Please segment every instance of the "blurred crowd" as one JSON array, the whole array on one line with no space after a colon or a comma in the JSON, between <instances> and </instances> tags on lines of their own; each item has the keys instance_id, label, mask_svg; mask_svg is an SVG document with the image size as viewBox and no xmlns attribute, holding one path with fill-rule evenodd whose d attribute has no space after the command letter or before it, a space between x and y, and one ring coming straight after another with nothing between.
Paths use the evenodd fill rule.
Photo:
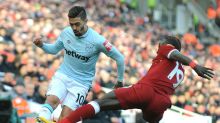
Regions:
<instances>
[{"instance_id":1,"label":"blurred crowd","mask_svg":"<svg viewBox=\"0 0 220 123\"><path fill-rule=\"evenodd\" d=\"M215 0L216 2L216 4L212 5L211 3L207 10L207 15L208 19L214 19L220 16L220 0Z\"/></svg>"},{"instance_id":2,"label":"blurred crowd","mask_svg":"<svg viewBox=\"0 0 220 123\"><path fill-rule=\"evenodd\" d=\"M87 24L105 37L120 50L125 57L125 61L126 67L124 80L126 85L135 84L140 78L146 74L157 51L158 40L164 36L170 34L170 31L163 28L157 23L153 22L150 16L141 17L134 11L132 7L118 0L91 0L78 2L74 1L48 0L49 1L35 0L1 0L0 3L0 92L9 92L13 100L13 106L18 108L20 116L25 113L30 113L29 108L26 102L31 101L42 104L45 100L45 95L52 76L62 61L63 51L56 55L50 55L43 52L40 48L36 48L32 42L34 37L42 35L47 39L47 43L53 43L59 35L61 30L68 25L68 21L67 14L70 7L79 4L85 6L87 10L89 20ZM185 67L186 75L183 84L177 88L176 94L171 97L173 105L204 115L211 115L216 122L220 123L220 55L218 45L214 44L215 47L202 44L196 36L191 33L186 33L193 37L195 41L191 41L192 38L188 39L185 34L184 36L178 35L181 39L183 47L182 52L192 58L197 62L201 64L214 69L216 75L212 80L208 81L200 78L189 67ZM87 101L97 98L104 93L100 87L112 88L116 82L117 74L116 63L104 55L101 55L96 66L96 76L94 81L92 90L88 93ZM105 120L115 123L121 121L120 113L116 112L105 112ZM101 113L100 117L98 118L104 118Z\"/></svg>"}]
</instances>

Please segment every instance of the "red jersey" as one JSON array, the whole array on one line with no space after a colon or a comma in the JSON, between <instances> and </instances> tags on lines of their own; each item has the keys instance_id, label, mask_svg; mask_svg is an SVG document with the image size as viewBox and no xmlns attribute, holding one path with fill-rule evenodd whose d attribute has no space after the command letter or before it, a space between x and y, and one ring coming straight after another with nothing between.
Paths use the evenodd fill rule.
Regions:
<instances>
[{"instance_id":1,"label":"red jersey","mask_svg":"<svg viewBox=\"0 0 220 123\"><path fill-rule=\"evenodd\" d=\"M153 59L153 62L149 70L145 76L139 81L139 83L148 84L150 84L157 89L164 92L168 94L172 94L174 93L174 89L183 81L184 75L184 70L181 63L177 61L171 60L169 58L171 53L176 50L174 46L170 45L163 45L161 46L160 46L157 52L157 56Z\"/></svg>"}]
</instances>

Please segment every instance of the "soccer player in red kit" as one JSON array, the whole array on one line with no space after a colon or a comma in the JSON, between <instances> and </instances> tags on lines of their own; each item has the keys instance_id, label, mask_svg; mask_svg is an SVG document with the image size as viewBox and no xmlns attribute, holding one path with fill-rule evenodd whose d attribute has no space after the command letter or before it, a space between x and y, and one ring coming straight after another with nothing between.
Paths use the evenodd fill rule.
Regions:
<instances>
[{"instance_id":1,"label":"soccer player in red kit","mask_svg":"<svg viewBox=\"0 0 220 123\"><path fill-rule=\"evenodd\" d=\"M165 110L171 107L171 102L169 97L173 94L175 89L182 81L184 77L184 70L182 65L190 66L197 74L203 78L210 80L214 74L212 69L201 66L197 64L192 60L188 57L180 53L181 47L181 43L179 39L175 37L171 36L167 36L164 40L159 42L159 48L157 52L157 56L153 60L153 62L149 70L145 76L135 84L130 87L122 88L118 88L108 93L101 99L93 101L88 104L81 107L74 111L68 116L63 119L58 123L75 123L83 119L93 117L97 113L101 111L110 110L128 109L137 108L142 110L143 114L143 118L147 121L151 123L159 123L162 117Z\"/></svg>"}]
</instances>

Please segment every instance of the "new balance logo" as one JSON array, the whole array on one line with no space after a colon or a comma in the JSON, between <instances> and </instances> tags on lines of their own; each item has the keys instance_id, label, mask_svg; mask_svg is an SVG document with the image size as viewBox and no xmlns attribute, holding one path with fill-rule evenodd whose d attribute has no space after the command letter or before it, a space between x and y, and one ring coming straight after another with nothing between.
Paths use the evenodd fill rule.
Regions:
<instances>
[{"instance_id":1,"label":"new balance logo","mask_svg":"<svg viewBox=\"0 0 220 123\"><path fill-rule=\"evenodd\" d=\"M65 50L66 54L78 59L82 60L86 62L88 61L90 57L83 56L79 54L74 51L70 51L66 49Z\"/></svg>"}]
</instances>

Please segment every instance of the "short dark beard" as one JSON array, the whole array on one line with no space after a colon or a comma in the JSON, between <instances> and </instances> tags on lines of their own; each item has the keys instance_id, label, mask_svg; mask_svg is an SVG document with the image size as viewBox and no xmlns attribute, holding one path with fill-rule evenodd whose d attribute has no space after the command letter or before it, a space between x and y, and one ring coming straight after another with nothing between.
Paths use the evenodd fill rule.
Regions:
<instances>
[{"instance_id":1,"label":"short dark beard","mask_svg":"<svg viewBox=\"0 0 220 123\"><path fill-rule=\"evenodd\" d=\"M89 26L85 25L81 28L80 32L81 31L83 33L74 34L78 37L79 37L83 35L87 32L88 28L88 27Z\"/></svg>"}]
</instances>

